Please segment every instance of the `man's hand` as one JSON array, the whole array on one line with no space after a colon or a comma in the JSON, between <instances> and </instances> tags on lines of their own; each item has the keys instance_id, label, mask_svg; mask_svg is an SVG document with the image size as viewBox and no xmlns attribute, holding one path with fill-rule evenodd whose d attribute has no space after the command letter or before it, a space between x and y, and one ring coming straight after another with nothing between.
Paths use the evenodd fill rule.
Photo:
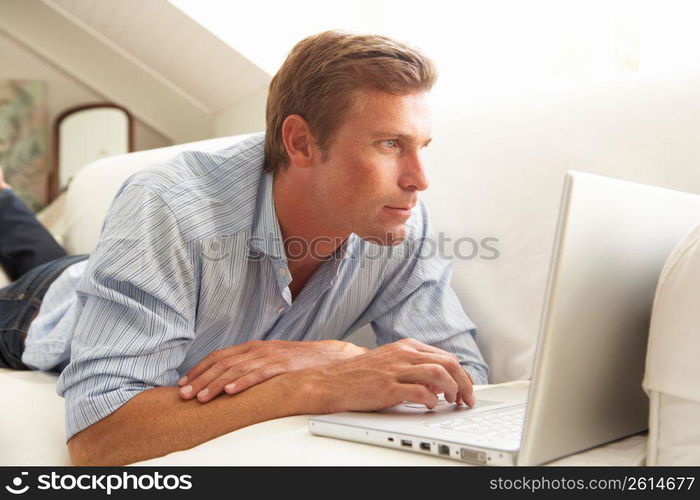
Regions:
<instances>
[{"instance_id":1,"label":"man's hand","mask_svg":"<svg viewBox=\"0 0 700 500\"><path fill-rule=\"evenodd\" d=\"M354 358L304 370L298 373L300 379L298 383L304 385L309 392L306 399L319 405L311 410L316 413L332 413L344 411L372 411L387 408L405 401L423 404L432 410L439 402L437 394L444 393L447 402L460 404L464 402L473 407L476 403L470 378L454 355L412 339L404 339L381 347Z\"/></svg>"},{"instance_id":2,"label":"man's hand","mask_svg":"<svg viewBox=\"0 0 700 500\"><path fill-rule=\"evenodd\" d=\"M268 379L287 372L303 369L353 357L365 353L368 349L346 342L333 340L315 341L271 341L254 340L242 344L214 351L189 371L177 384L181 387L179 394L185 400L196 397L201 402L208 402L224 391L229 394L234 394L245 390Z\"/></svg>"}]
</instances>

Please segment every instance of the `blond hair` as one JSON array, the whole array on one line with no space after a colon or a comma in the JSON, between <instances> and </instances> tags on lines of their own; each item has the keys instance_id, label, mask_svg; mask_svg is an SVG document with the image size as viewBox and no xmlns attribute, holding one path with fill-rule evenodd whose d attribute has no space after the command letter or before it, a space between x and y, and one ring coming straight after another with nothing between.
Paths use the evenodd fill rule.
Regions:
<instances>
[{"instance_id":1,"label":"blond hair","mask_svg":"<svg viewBox=\"0 0 700 500\"><path fill-rule=\"evenodd\" d=\"M287 116L295 114L303 117L308 122L320 148L325 154L336 130L357 101L358 93L367 90L377 90L397 95L403 95L418 91L429 91L436 81L437 71L432 61L416 49L387 37L375 35L355 35L337 31L327 31L307 38L296 44L270 83L266 109L265 157L267 171L275 171L287 165L288 159L282 137L282 126Z\"/></svg>"}]
</instances>

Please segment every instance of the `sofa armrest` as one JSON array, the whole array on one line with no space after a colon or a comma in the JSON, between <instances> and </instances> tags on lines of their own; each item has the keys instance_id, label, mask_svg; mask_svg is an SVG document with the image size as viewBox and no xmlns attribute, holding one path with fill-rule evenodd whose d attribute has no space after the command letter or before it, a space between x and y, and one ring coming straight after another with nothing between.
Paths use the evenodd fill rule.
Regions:
<instances>
[{"instance_id":1,"label":"sofa armrest","mask_svg":"<svg viewBox=\"0 0 700 500\"><path fill-rule=\"evenodd\" d=\"M696 423L700 420L700 365L696 362L700 355L700 225L688 233L678 244L667 260L659 279L652 313L643 386L650 398L649 437L647 448L647 465L700 465L700 431Z\"/></svg>"}]
</instances>

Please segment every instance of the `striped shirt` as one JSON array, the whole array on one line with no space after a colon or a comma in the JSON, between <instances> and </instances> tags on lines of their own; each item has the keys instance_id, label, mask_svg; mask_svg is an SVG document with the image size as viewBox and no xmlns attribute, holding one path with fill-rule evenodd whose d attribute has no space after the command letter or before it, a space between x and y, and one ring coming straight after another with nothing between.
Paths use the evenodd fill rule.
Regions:
<instances>
[{"instance_id":1,"label":"striped shirt","mask_svg":"<svg viewBox=\"0 0 700 500\"><path fill-rule=\"evenodd\" d=\"M362 326L371 323L379 345L410 337L456 354L475 384L487 383L488 369L475 342L476 329L463 310L450 284L451 264L437 255L425 257L420 250L431 229L425 205L420 201L407 223L407 240L394 247L377 246L352 234L331 258L324 260L293 301L289 287L291 279L272 195L273 174L264 172L263 134L257 134L216 153L185 152L166 163L133 174L120 188L107 214L100 237L77 287L71 325L70 361L59 378L57 392L66 399L66 439L107 416L141 391L160 386L175 386L178 379L212 351L256 339L299 341L343 339Z\"/></svg>"},{"instance_id":2,"label":"striped shirt","mask_svg":"<svg viewBox=\"0 0 700 500\"><path fill-rule=\"evenodd\" d=\"M49 287L42 300L39 313L31 323L27 333L24 350L22 356L22 362L32 369L48 371L62 371L70 360L70 350L71 334L78 310L78 303L75 290L83 274L87 264L87 259L68 266Z\"/></svg>"}]
</instances>

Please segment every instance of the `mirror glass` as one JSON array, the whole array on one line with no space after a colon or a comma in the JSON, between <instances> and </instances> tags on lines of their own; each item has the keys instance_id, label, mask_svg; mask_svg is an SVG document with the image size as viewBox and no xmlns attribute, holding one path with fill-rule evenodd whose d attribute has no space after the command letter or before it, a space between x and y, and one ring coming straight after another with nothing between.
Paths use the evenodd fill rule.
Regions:
<instances>
[{"instance_id":1,"label":"mirror glass","mask_svg":"<svg viewBox=\"0 0 700 500\"><path fill-rule=\"evenodd\" d=\"M92 107L78 110L63 117L58 126L58 192L62 191L68 184L72 178L81 168L98 159L118 154L130 152L130 136L131 118L125 110L114 107Z\"/></svg>"}]
</instances>

